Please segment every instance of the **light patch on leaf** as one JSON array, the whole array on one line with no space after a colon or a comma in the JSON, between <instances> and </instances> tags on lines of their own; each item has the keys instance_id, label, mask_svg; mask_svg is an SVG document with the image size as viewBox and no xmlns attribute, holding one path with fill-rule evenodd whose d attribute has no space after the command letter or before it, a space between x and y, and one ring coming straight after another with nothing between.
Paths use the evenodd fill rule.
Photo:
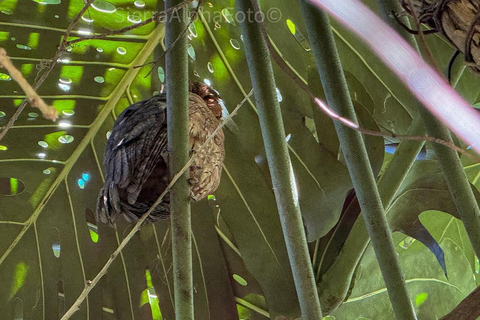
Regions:
<instances>
[{"instance_id":1,"label":"light patch on leaf","mask_svg":"<svg viewBox=\"0 0 480 320\"><path fill-rule=\"evenodd\" d=\"M10 292L10 299L14 297L17 293L23 286L25 282L28 272L29 267L28 266L25 262L20 262L16 265L14 273L13 280L13 281Z\"/></svg>"}]
</instances>

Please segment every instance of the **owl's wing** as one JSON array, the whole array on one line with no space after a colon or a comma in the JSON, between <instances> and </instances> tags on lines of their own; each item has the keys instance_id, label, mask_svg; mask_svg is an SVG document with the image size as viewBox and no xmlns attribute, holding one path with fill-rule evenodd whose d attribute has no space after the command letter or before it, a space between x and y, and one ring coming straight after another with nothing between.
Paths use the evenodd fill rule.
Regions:
<instances>
[{"instance_id":1,"label":"owl's wing","mask_svg":"<svg viewBox=\"0 0 480 320\"><path fill-rule=\"evenodd\" d=\"M126 201L131 205L135 204L144 184L162 157L166 161L167 155L166 151L167 147L166 101L164 94L134 104L123 111L116 121L105 150L105 163L106 169L105 186L100 195L97 211L103 207L104 211L100 213L100 218L114 221L117 215L121 213L121 201ZM108 217L101 217L105 213ZM119 192L123 192L121 197Z\"/></svg>"}]
</instances>

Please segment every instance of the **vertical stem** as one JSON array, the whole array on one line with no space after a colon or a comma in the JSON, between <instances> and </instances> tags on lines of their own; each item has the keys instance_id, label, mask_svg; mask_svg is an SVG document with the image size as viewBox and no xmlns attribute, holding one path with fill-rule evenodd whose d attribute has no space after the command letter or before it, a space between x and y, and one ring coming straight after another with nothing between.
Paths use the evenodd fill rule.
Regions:
<instances>
[{"instance_id":1,"label":"vertical stem","mask_svg":"<svg viewBox=\"0 0 480 320\"><path fill-rule=\"evenodd\" d=\"M450 192L463 223L477 258L480 258L480 209L474 195L467 177L465 173L460 159L456 151L444 146L437 144L433 144L432 146L438 158ZM424 123L428 135L447 141L452 142L451 132L425 108L419 105L419 113ZM379 0L379 5L382 11L384 12L398 5L397 1L393 0ZM414 43L411 36L405 39L410 40L410 44Z\"/></svg>"},{"instance_id":2,"label":"vertical stem","mask_svg":"<svg viewBox=\"0 0 480 320\"><path fill-rule=\"evenodd\" d=\"M400 268L398 258L394 248L392 237L384 214L384 210L369 161L362 135L336 121L335 126L348 169L362 210L362 215L364 219L388 292L397 319L416 319L415 313L406 289L404 278ZM326 14L302 0L300 2L303 15L307 26L308 34L314 52L316 63L329 106L342 116L356 121L356 117L350 97L328 18Z\"/></svg>"},{"instance_id":3,"label":"vertical stem","mask_svg":"<svg viewBox=\"0 0 480 320\"><path fill-rule=\"evenodd\" d=\"M267 47L258 24L250 19L253 10L251 0L236 0L237 13L243 13L247 19L242 19L241 28L246 50L246 55L260 121L261 128L275 195L285 240L303 319L316 320L322 318L321 310L313 272L307 246L306 238L298 202L298 197L294 179L293 171L286 143L281 110L277 98L272 66Z\"/></svg>"},{"instance_id":4,"label":"vertical stem","mask_svg":"<svg viewBox=\"0 0 480 320\"><path fill-rule=\"evenodd\" d=\"M320 300L325 311L331 311L338 307L344 300L347 295L350 288L355 269L360 262L364 252L370 242L364 220L359 218L354 225L339 255L333 264L323 276L319 284ZM423 145L423 141L409 140L404 140L399 145L391 161L380 178L377 184L382 202L387 209L414 162L416 156ZM419 136L424 134L423 124L418 117L413 122L406 135ZM387 214L387 220L390 221L392 217Z\"/></svg>"},{"instance_id":5,"label":"vertical stem","mask_svg":"<svg viewBox=\"0 0 480 320\"><path fill-rule=\"evenodd\" d=\"M476 256L480 259L480 210L472 189L465 173L460 159L457 153L450 148L436 144L433 144L432 146L439 161L449 189L458 212L461 218ZM420 107L420 114L425 126L428 135L447 141L453 142L450 131L429 112L426 108Z\"/></svg>"},{"instance_id":6,"label":"vertical stem","mask_svg":"<svg viewBox=\"0 0 480 320\"><path fill-rule=\"evenodd\" d=\"M171 49L166 53L166 82L169 164L169 170L170 178L177 174L188 161L190 150L188 136L188 72L187 39L185 35L178 39L188 22L188 15L187 8L183 8L167 17L166 26L166 47ZM175 311L176 319L189 320L194 318L193 291L192 260L191 224L190 200L188 180L189 170L172 188L170 192L173 268ZM182 2L181 0L166 0L166 10ZM177 40L176 44L172 48L171 44Z\"/></svg>"}]
</instances>

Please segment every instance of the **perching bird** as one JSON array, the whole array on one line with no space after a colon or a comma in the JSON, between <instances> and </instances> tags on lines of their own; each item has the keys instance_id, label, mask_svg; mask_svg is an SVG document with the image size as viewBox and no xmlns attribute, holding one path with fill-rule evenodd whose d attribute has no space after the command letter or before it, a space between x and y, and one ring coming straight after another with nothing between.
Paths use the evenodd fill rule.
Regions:
<instances>
[{"instance_id":1,"label":"perching bird","mask_svg":"<svg viewBox=\"0 0 480 320\"><path fill-rule=\"evenodd\" d=\"M104 165L106 169L105 184L101 190L97 202L97 220L113 225L119 215L123 214L128 221L135 222L150 208L167 186L169 182L167 139L166 94L159 94L149 99L135 103L124 110L117 119L106 145ZM197 202L215 191L219 184L224 156L224 135L222 130L218 131L214 138L210 140L204 148L200 148L219 125L222 114L222 109L219 96L214 90L205 84L194 82L189 85L189 133L190 147L196 154L190 170L191 198ZM168 192L163 200L152 212L146 220L150 222L168 218L170 211Z\"/></svg>"}]
</instances>

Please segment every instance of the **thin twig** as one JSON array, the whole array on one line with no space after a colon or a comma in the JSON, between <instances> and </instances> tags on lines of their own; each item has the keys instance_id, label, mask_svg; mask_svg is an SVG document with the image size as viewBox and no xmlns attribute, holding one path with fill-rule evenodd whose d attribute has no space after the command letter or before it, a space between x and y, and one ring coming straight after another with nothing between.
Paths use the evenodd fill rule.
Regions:
<instances>
[{"instance_id":1,"label":"thin twig","mask_svg":"<svg viewBox=\"0 0 480 320\"><path fill-rule=\"evenodd\" d=\"M45 102L37 93L23 76L21 73L12 63L4 48L0 48L0 66L6 69L9 74L19 85L26 94L26 99L30 102L31 106L39 109L42 113L45 118L51 120L55 121L57 118L57 112L55 108L46 104Z\"/></svg>"},{"instance_id":2,"label":"thin twig","mask_svg":"<svg viewBox=\"0 0 480 320\"><path fill-rule=\"evenodd\" d=\"M145 65L152 64L154 67L160 60L160 59L164 57L166 53L167 53L175 46L179 39L181 39L188 30L190 26L196 19L198 15L198 12L202 4L203 0L199 0L198 3L197 7L192 11L189 23L187 25L183 31L181 33L169 47L167 47L161 55L153 61L143 65L139 66L134 66L134 68L137 68L142 67ZM146 75L147 76L150 74L153 69Z\"/></svg>"},{"instance_id":3,"label":"thin twig","mask_svg":"<svg viewBox=\"0 0 480 320\"><path fill-rule=\"evenodd\" d=\"M423 141L431 142L443 145L465 155L475 161L479 161L480 159L475 155L462 148L458 147L453 143L433 137L427 136L417 136L399 135L391 133L387 133L368 129L362 127L350 120L339 115L330 108L329 108L327 104L315 96L307 85L300 80L291 70L280 55L276 51L272 44L268 35L266 27L263 21L259 20L260 29L266 41L268 49L273 58L273 59L283 72L297 84L301 89L305 91L327 116L338 121L344 125L363 134L373 136L378 136L386 138ZM252 1L255 14L259 14L259 7Z\"/></svg>"},{"instance_id":4,"label":"thin twig","mask_svg":"<svg viewBox=\"0 0 480 320\"><path fill-rule=\"evenodd\" d=\"M40 79L32 86L35 91L40 87L51 72L55 66L58 60L65 51L66 46L65 45L66 40L69 36L74 27L84 13L89 7L94 0L87 0L87 1L82 9L75 17L67 29L63 37L63 41L62 41L53 58L48 68L42 75ZM12 127L19 116L22 113L28 102L28 99L24 99L17 109L13 116L9 119L8 123L3 127L0 133L0 141L4 137L10 128Z\"/></svg>"},{"instance_id":5,"label":"thin twig","mask_svg":"<svg viewBox=\"0 0 480 320\"><path fill-rule=\"evenodd\" d=\"M88 280L84 289L77 299L60 320L68 320L75 312L79 310L81 304L85 300L89 293L106 273L108 269L118 255L140 229L143 223L151 213L162 200L165 195L169 192L171 188L178 180L190 167L192 163L201 152L195 152L190 159L185 165L172 179L167 187L150 208L137 222L130 232L122 241L118 247L113 253L102 269L98 273L92 281ZM248 98L252 95L253 91L252 90L237 106L234 110L215 130L206 140L202 146L197 151L201 151L208 143L226 124L232 117L236 115L241 106L246 102Z\"/></svg>"},{"instance_id":6,"label":"thin twig","mask_svg":"<svg viewBox=\"0 0 480 320\"><path fill-rule=\"evenodd\" d=\"M431 64L431 66L438 70L438 68L436 65L434 57L430 49L427 44L424 36L424 32L421 28L421 26L420 21L418 17L415 13L415 9L413 4L411 0L406 0L408 5L409 6L412 13L412 16L414 20L415 26L418 32L420 45L425 52L429 63Z\"/></svg>"},{"instance_id":7,"label":"thin twig","mask_svg":"<svg viewBox=\"0 0 480 320\"><path fill-rule=\"evenodd\" d=\"M160 20L169 14L174 13L194 1L192 0L186 0L181 3L164 11L157 12L153 13L152 17L141 22L130 26L115 30L111 30L100 34L97 34L80 38L68 41L65 42L65 46L71 46L79 42L88 40L99 39L105 39L113 35L123 34L127 32L138 28L146 25L157 20Z\"/></svg>"}]
</instances>

